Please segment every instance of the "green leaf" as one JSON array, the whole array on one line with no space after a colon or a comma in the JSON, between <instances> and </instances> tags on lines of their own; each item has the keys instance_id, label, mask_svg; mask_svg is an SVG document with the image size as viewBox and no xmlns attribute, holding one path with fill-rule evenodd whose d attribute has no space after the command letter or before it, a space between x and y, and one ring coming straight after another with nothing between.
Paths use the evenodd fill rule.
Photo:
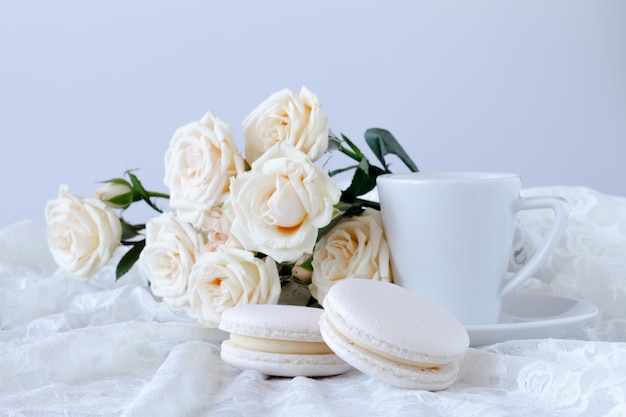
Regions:
<instances>
[{"instance_id":1,"label":"green leaf","mask_svg":"<svg viewBox=\"0 0 626 417\"><path fill-rule=\"evenodd\" d=\"M162 210L156 206L155 206L150 197L150 193L147 191L145 189L139 180L137 176L128 171L127 174L131 181L133 192L137 194L143 200L152 208L162 214Z\"/></svg>"},{"instance_id":2,"label":"green leaf","mask_svg":"<svg viewBox=\"0 0 626 417\"><path fill-rule=\"evenodd\" d=\"M359 165L353 176L350 186L342 193L342 201L346 201L352 203L356 197L363 195L372 190L376 187L376 178L380 175L387 173L379 167L370 165L368 160L364 158Z\"/></svg>"},{"instance_id":3,"label":"green leaf","mask_svg":"<svg viewBox=\"0 0 626 417\"><path fill-rule=\"evenodd\" d=\"M122 227L122 239L121 237L122 242L130 240L139 235L139 231L143 230L145 227L145 225L134 225L126 222L124 219L120 218L121 223Z\"/></svg>"},{"instance_id":4,"label":"green leaf","mask_svg":"<svg viewBox=\"0 0 626 417\"><path fill-rule=\"evenodd\" d=\"M365 140L378 159L382 164L386 172L389 173L388 165L385 160L385 155L390 154L394 154L413 172L419 172L418 168L392 134L387 130L379 128L370 128L365 133Z\"/></svg>"},{"instance_id":5,"label":"green leaf","mask_svg":"<svg viewBox=\"0 0 626 417\"><path fill-rule=\"evenodd\" d=\"M136 193L144 199L148 199L149 195L139 180L137 176L129 171L127 174L130 178L133 190Z\"/></svg>"},{"instance_id":6,"label":"green leaf","mask_svg":"<svg viewBox=\"0 0 626 417\"><path fill-rule=\"evenodd\" d=\"M313 259L313 256L309 256L300 266L304 269L308 271L313 271L312 263Z\"/></svg>"},{"instance_id":7,"label":"green leaf","mask_svg":"<svg viewBox=\"0 0 626 417\"><path fill-rule=\"evenodd\" d=\"M342 153L348 156L358 162L362 161L365 158L363 153L361 151L348 137L343 134L341 134L343 141L349 145L350 151L342 146L339 149Z\"/></svg>"},{"instance_id":8,"label":"green leaf","mask_svg":"<svg viewBox=\"0 0 626 417\"><path fill-rule=\"evenodd\" d=\"M145 246L145 240L141 240L133 244L130 250L128 250L120 260L117 266L116 271L116 280L120 279L124 275L128 272L137 261L141 253Z\"/></svg>"},{"instance_id":9,"label":"green leaf","mask_svg":"<svg viewBox=\"0 0 626 417\"><path fill-rule=\"evenodd\" d=\"M107 201L111 204L122 208L127 207L133 202L133 195L132 191L127 193L121 194L108 199Z\"/></svg>"}]
</instances>

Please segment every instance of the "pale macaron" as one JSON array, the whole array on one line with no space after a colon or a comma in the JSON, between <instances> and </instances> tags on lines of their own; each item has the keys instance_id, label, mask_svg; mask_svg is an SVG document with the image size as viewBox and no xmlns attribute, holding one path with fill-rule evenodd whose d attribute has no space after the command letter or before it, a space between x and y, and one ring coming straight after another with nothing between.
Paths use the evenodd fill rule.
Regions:
<instances>
[{"instance_id":1,"label":"pale macaron","mask_svg":"<svg viewBox=\"0 0 626 417\"><path fill-rule=\"evenodd\" d=\"M454 383L457 378L460 363L469 345L469 337L463 325L447 311L423 297L394 284L365 279L348 278L339 282L330 289L324 300L324 312L320 322L320 328L323 338L331 349L348 363L364 373L398 387L434 391L445 389Z\"/></svg>"},{"instance_id":2,"label":"pale macaron","mask_svg":"<svg viewBox=\"0 0 626 417\"><path fill-rule=\"evenodd\" d=\"M323 311L317 308L287 305L258 305L250 304L237 306L226 310L222 315L219 328L230 333L230 338L222 342L221 351L221 358L230 365L241 370L253 369L270 376L294 377L299 376L316 377L338 375L352 368L334 353L325 343L319 331L320 318Z\"/></svg>"}]
</instances>

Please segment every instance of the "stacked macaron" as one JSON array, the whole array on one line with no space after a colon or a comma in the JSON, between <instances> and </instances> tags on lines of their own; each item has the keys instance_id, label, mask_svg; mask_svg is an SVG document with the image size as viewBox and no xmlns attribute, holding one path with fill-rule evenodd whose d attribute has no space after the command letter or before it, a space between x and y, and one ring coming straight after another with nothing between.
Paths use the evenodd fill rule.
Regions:
<instances>
[{"instance_id":1,"label":"stacked macaron","mask_svg":"<svg viewBox=\"0 0 626 417\"><path fill-rule=\"evenodd\" d=\"M234 307L223 314L220 328L231 333L230 339L223 342L221 354L224 361L240 369L255 369L268 375L283 376L326 376L340 374L353 367L367 374L399 387L434 391L447 388L457 379L460 362L469 345L469 337L464 327L449 313L428 300L394 284L364 279L346 279L335 284L324 299L324 310L306 307L275 305L247 305Z\"/></svg>"},{"instance_id":2,"label":"stacked macaron","mask_svg":"<svg viewBox=\"0 0 626 417\"><path fill-rule=\"evenodd\" d=\"M227 310L223 313L219 328L230 333L230 338L222 343L221 356L224 361L241 370L254 369L268 375L289 377L300 376L317 377L341 374L352 368L341 359L326 345L320 333L319 322L323 310L316 308L287 305L240 305Z\"/></svg>"}]
</instances>

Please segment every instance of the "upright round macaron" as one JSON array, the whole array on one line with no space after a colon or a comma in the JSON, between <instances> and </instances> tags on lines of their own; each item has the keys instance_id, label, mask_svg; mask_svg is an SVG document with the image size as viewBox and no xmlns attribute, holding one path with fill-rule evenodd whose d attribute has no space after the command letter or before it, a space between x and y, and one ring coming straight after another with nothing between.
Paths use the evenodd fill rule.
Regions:
<instances>
[{"instance_id":1,"label":"upright round macaron","mask_svg":"<svg viewBox=\"0 0 626 417\"><path fill-rule=\"evenodd\" d=\"M323 338L331 349L348 363L363 372L398 387L436 391L449 387L457 379L460 362L469 345L469 336L460 322L447 311L423 297L394 284L366 279L349 278L339 282L331 288L324 300L325 313L321 317L320 328Z\"/></svg>"},{"instance_id":2,"label":"upright round macaron","mask_svg":"<svg viewBox=\"0 0 626 417\"><path fill-rule=\"evenodd\" d=\"M230 333L230 338L222 342L221 357L225 362L241 370L253 369L267 375L288 377L301 376L314 377L336 375L346 372L351 366L334 354L324 341L318 329L322 310L317 308L287 305L248 304L236 306L225 311L222 315L219 328Z\"/></svg>"}]
</instances>

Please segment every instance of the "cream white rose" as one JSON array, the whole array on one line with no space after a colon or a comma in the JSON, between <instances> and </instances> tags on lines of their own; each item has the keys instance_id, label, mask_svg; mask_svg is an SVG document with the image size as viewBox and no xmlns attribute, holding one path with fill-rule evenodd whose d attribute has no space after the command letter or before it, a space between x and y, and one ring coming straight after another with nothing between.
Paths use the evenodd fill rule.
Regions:
<instances>
[{"instance_id":1,"label":"cream white rose","mask_svg":"<svg viewBox=\"0 0 626 417\"><path fill-rule=\"evenodd\" d=\"M203 247L206 243L202 234L189 223L179 221L173 212L168 212L150 220L146 225L146 245L140 256L140 262L150 282L153 294L160 297L172 307L179 307L189 304L187 295L189 276L193 266Z\"/></svg>"},{"instance_id":2,"label":"cream white rose","mask_svg":"<svg viewBox=\"0 0 626 417\"><path fill-rule=\"evenodd\" d=\"M46 231L49 246L54 259L61 269L68 271L74 276L81 279L88 279L101 269L109 261L120 242L122 234L121 224L117 214L102 201L96 198L83 198L71 193L67 185L60 185L58 199L48 201L45 210L45 216L47 224Z\"/></svg>"},{"instance_id":3,"label":"cream white rose","mask_svg":"<svg viewBox=\"0 0 626 417\"><path fill-rule=\"evenodd\" d=\"M164 182L170 191L170 206L176 209L179 220L191 223L198 228L204 220L202 213L222 204L228 195L230 184L230 178L244 171L245 163L237 148L231 127L209 111L200 121L191 123L176 130L165 155L165 175Z\"/></svg>"},{"instance_id":4,"label":"cream white rose","mask_svg":"<svg viewBox=\"0 0 626 417\"><path fill-rule=\"evenodd\" d=\"M230 248L222 251L203 253L194 266L190 277L189 290L190 304L197 315L200 323L208 327L217 328L223 312L227 309L240 304L276 304L280 295L281 287L276 264L271 258L267 257L263 260L256 258L253 253L242 249Z\"/></svg>"},{"instance_id":5,"label":"cream white rose","mask_svg":"<svg viewBox=\"0 0 626 417\"><path fill-rule=\"evenodd\" d=\"M313 254L313 265L312 283L309 287L313 296L321 303L330 289L335 283L348 277L367 278L380 281L391 282L389 246L384 235L381 213L376 210L367 207L361 215L342 219L318 241Z\"/></svg>"},{"instance_id":6,"label":"cream white rose","mask_svg":"<svg viewBox=\"0 0 626 417\"><path fill-rule=\"evenodd\" d=\"M298 259L305 253L311 253L316 242L318 229L327 225L332 218L334 206L339 200L341 191L328 175L319 167L313 164L306 155L287 143L281 141L252 164L251 170L240 175L232 182L230 200L227 205L233 217L231 232L247 250L261 252L270 256L279 262L294 261Z\"/></svg>"},{"instance_id":7,"label":"cream white rose","mask_svg":"<svg viewBox=\"0 0 626 417\"><path fill-rule=\"evenodd\" d=\"M273 94L250 113L243 122L245 145L245 156L249 163L256 161L266 151L279 142L286 142L305 153L314 161L321 157L328 147L328 119L322 112L321 106L316 95L303 86L297 98L291 90L285 89Z\"/></svg>"}]
</instances>

